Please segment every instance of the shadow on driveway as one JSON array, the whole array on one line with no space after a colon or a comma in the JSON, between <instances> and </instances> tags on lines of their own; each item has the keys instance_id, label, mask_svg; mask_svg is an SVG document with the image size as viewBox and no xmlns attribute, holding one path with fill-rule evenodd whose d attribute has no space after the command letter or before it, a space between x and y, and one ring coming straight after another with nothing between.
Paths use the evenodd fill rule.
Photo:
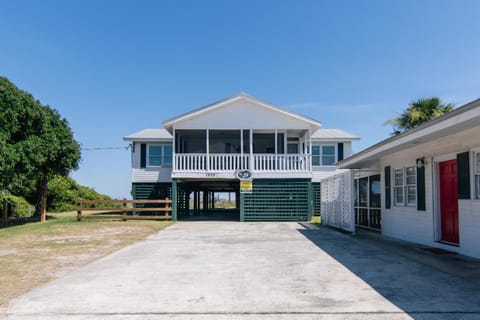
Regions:
<instances>
[{"instance_id":1,"label":"shadow on driveway","mask_svg":"<svg viewBox=\"0 0 480 320\"><path fill-rule=\"evenodd\" d=\"M297 230L322 250L351 271L380 294L415 319L480 319L480 261L456 254L446 254L438 255L421 250L421 246L405 242L385 238L370 232L362 231L355 235L345 234L326 227L321 227L317 229L301 229Z\"/></svg>"}]
</instances>

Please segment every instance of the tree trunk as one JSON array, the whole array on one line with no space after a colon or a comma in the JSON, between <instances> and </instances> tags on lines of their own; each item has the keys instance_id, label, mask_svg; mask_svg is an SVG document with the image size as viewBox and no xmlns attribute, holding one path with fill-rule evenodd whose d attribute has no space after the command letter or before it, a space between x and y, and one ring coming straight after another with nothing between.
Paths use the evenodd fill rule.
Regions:
<instances>
[{"instance_id":1,"label":"tree trunk","mask_svg":"<svg viewBox=\"0 0 480 320\"><path fill-rule=\"evenodd\" d=\"M41 222L44 222L46 219L46 201L48 193L48 180L47 175L44 175L40 181L39 187L37 193L37 203L36 205L35 216L40 217Z\"/></svg>"}]
</instances>

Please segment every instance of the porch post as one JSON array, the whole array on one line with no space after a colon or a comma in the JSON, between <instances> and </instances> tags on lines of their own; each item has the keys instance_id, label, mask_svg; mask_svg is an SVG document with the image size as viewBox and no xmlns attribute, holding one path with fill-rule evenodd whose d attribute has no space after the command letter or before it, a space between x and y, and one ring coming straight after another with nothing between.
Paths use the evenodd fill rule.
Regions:
<instances>
[{"instance_id":1,"label":"porch post","mask_svg":"<svg viewBox=\"0 0 480 320\"><path fill-rule=\"evenodd\" d=\"M275 156L274 167L272 168L275 172L278 168L278 135L278 129L275 129L275 137L274 141L275 145Z\"/></svg>"},{"instance_id":2,"label":"porch post","mask_svg":"<svg viewBox=\"0 0 480 320\"><path fill-rule=\"evenodd\" d=\"M209 129L206 129L206 169L208 172L210 168L209 153Z\"/></svg>"},{"instance_id":3,"label":"porch post","mask_svg":"<svg viewBox=\"0 0 480 320\"><path fill-rule=\"evenodd\" d=\"M312 138L311 127L309 130L309 142L308 163L308 167L309 171L311 171L313 170L312 165Z\"/></svg>"},{"instance_id":4,"label":"porch post","mask_svg":"<svg viewBox=\"0 0 480 320\"><path fill-rule=\"evenodd\" d=\"M313 214L313 191L312 182L311 179L308 183L308 221L311 221Z\"/></svg>"},{"instance_id":5,"label":"porch post","mask_svg":"<svg viewBox=\"0 0 480 320\"><path fill-rule=\"evenodd\" d=\"M253 150L253 129L248 129L250 130L249 135L250 133L249 145L250 143L250 149L249 147L250 154L249 161L250 163L249 168L250 170L254 170L255 169L254 167Z\"/></svg>"},{"instance_id":6,"label":"porch post","mask_svg":"<svg viewBox=\"0 0 480 320\"><path fill-rule=\"evenodd\" d=\"M173 128L173 133L172 152L172 158L173 156L172 163L172 167L173 171L175 171L175 167L176 165L175 161L176 147L175 128Z\"/></svg>"},{"instance_id":7,"label":"porch post","mask_svg":"<svg viewBox=\"0 0 480 320\"><path fill-rule=\"evenodd\" d=\"M177 221L177 179L173 177L172 182L172 219L173 221Z\"/></svg>"},{"instance_id":8,"label":"porch post","mask_svg":"<svg viewBox=\"0 0 480 320\"><path fill-rule=\"evenodd\" d=\"M239 191L240 199L240 222L244 222L245 220L245 211L244 213L245 207L245 194L240 192Z\"/></svg>"}]
</instances>

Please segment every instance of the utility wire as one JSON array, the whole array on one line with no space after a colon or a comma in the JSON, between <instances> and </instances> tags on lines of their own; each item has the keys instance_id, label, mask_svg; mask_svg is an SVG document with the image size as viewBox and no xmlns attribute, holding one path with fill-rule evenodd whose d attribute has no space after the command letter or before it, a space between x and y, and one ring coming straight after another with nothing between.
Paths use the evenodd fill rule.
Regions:
<instances>
[{"instance_id":1,"label":"utility wire","mask_svg":"<svg viewBox=\"0 0 480 320\"><path fill-rule=\"evenodd\" d=\"M123 147L103 147L85 148L81 148L81 150L87 151L104 150L112 150L123 149L128 150L130 148L130 144L129 146Z\"/></svg>"}]
</instances>

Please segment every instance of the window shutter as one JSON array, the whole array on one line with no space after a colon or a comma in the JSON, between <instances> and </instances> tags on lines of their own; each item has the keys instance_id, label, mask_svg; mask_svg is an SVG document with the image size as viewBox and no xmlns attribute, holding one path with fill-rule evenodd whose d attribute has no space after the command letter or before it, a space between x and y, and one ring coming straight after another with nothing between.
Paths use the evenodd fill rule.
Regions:
<instances>
[{"instance_id":1,"label":"window shutter","mask_svg":"<svg viewBox=\"0 0 480 320\"><path fill-rule=\"evenodd\" d=\"M140 162L140 168L145 168L146 166L146 144L141 144Z\"/></svg>"},{"instance_id":2,"label":"window shutter","mask_svg":"<svg viewBox=\"0 0 480 320\"><path fill-rule=\"evenodd\" d=\"M390 209L391 207L391 168L390 166L386 166L384 169L384 173L385 195L385 207L386 209Z\"/></svg>"},{"instance_id":3,"label":"window shutter","mask_svg":"<svg viewBox=\"0 0 480 320\"><path fill-rule=\"evenodd\" d=\"M457 154L457 166L458 188L458 199L470 199L470 175L469 156L469 152L465 152L463 153Z\"/></svg>"},{"instance_id":4,"label":"window shutter","mask_svg":"<svg viewBox=\"0 0 480 320\"><path fill-rule=\"evenodd\" d=\"M421 211L425 211L426 209L426 194L425 185L426 187L425 180L425 163L424 158L420 158L416 160L417 166L416 172L417 172L416 182L417 184L417 210Z\"/></svg>"},{"instance_id":5,"label":"window shutter","mask_svg":"<svg viewBox=\"0 0 480 320\"><path fill-rule=\"evenodd\" d=\"M340 161L344 159L344 144L342 143L338 143L338 159L336 160Z\"/></svg>"}]
</instances>

